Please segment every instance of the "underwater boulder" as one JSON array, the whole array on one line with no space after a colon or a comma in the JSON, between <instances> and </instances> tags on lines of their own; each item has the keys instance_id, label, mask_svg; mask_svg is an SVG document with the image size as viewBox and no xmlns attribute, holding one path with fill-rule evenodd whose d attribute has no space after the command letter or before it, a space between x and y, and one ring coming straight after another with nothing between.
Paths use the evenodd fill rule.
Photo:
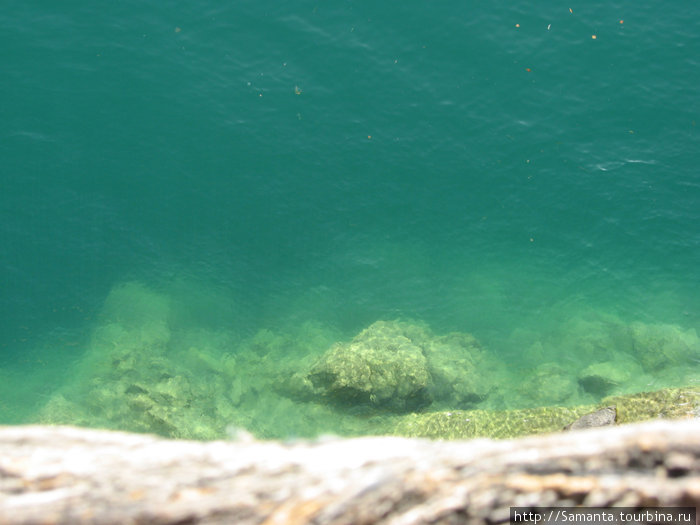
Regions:
<instances>
[{"instance_id":1,"label":"underwater boulder","mask_svg":"<svg viewBox=\"0 0 700 525\"><path fill-rule=\"evenodd\" d=\"M406 336L400 322L378 321L363 331L348 343L335 343L312 368L308 376L316 393L342 406L367 405L398 411L417 409L432 402L427 390L431 379L428 369L427 360L418 344Z\"/></svg>"},{"instance_id":2,"label":"underwater boulder","mask_svg":"<svg viewBox=\"0 0 700 525\"><path fill-rule=\"evenodd\" d=\"M633 377L641 375L641 370L638 364L631 359L624 359L620 359L591 364L582 370L578 376L578 382L585 391L596 396L602 396L609 395L625 386Z\"/></svg>"},{"instance_id":3,"label":"underwater boulder","mask_svg":"<svg viewBox=\"0 0 700 525\"><path fill-rule=\"evenodd\" d=\"M630 325L629 329L633 342L634 355L648 373L654 373L664 368L682 365L700 360L700 341L694 329L684 330L677 325L663 324L645 324L638 321Z\"/></svg>"},{"instance_id":4,"label":"underwater boulder","mask_svg":"<svg viewBox=\"0 0 700 525\"><path fill-rule=\"evenodd\" d=\"M533 404L537 406L549 406L567 403L578 394L578 386L570 371L559 363L547 362L541 364L528 372L522 374L522 380L519 385L517 391L520 397L527 400L528 404Z\"/></svg>"},{"instance_id":5,"label":"underwater boulder","mask_svg":"<svg viewBox=\"0 0 700 525\"><path fill-rule=\"evenodd\" d=\"M498 382L494 375L497 371L498 363L487 354L476 339L468 333L452 333L444 336L432 337L424 346L424 353L427 359L432 380L429 390L432 397L437 400L443 401L455 408L468 408L486 400L494 389Z\"/></svg>"}]
</instances>

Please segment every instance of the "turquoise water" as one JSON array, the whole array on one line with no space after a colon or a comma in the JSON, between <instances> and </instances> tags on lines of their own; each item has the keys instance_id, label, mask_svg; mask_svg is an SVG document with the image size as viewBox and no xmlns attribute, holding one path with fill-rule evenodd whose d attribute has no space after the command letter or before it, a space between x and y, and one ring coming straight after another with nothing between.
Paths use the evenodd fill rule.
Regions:
<instances>
[{"instance_id":1,"label":"turquoise water","mask_svg":"<svg viewBox=\"0 0 700 525\"><path fill-rule=\"evenodd\" d=\"M110 352L100 333L116 324L126 331L110 343L117 351L148 352L153 345L192 387L214 373L229 406L214 416L271 436L302 432L278 413L322 411L310 429L342 432L348 416L319 402L312 409L293 396L269 392L277 377L305 371L333 342L348 341L376 321L400 319L427 324L434 333L467 332L513 372L555 362L567 368L573 390L566 403L595 401L596 393L582 391L576 374L590 364L624 356L641 361L633 340L610 335L642 324L664 334L683 334L685 349L618 385L628 391L697 381L700 363L696 332L700 329L700 130L700 7L694 2L646 5L630 2L558 2L326 3L302 1L288 7L266 2L238 2L230 8L202 0L190 3L128 2L106 7L17 1L0 12L0 45L3 61L0 113L0 422L46 421L47 403L61 395L80 409L97 380L118 384L122 377L93 363ZM235 368L200 366L186 356L193 347L214 357L237 356ZM79 423L120 427L128 415L109 415L92 405ZM483 407L514 407L532 403L506 391ZM136 312L153 324L122 320ZM590 339L596 350L587 354L579 344ZM154 326L168 334L143 336Z\"/></svg>"}]
</instances>

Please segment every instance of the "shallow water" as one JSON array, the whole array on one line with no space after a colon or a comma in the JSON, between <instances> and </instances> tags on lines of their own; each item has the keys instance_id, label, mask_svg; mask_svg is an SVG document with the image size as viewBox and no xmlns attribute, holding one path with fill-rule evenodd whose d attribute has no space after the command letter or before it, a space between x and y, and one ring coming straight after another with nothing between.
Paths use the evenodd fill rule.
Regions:
<instances>
[{"instance_id":1,"label":"shallow water","mask_svg":"<svg viewBox=\"0 0 700 525\"><path fill-rule=\"evenodd\" d=\"M325 398L304 401L274 389L281 377L308 373L316 359L335 342L347 342L378 320L402 319L429 326L436 338L453 331L473 334L487 353L507 367L491 376L495 393L473 406L490 409L550 404L556 396L545 388L553 374L571 389L557 403L594 403L600 396L581 387L580 372L592 364L632 359L641 369L612 390L632 391L697 382L700 371L696 332L700 327L700 176L698 171L700 56L698 7L691 3L673 10L625 1L597 5L451 2L429 7L355 2L333 7L306 1L287 7L244 2L230 8L200 1L184 6L160 2L125 3L109 8L16 4L0 13L0 43L6 52L2 94L0 224L0 421L10 423L45 421L62 395L66 414L84 409L80 424L129 428L130 412L113 408L128 403L118 396L95 403L96 382L117 390L154 380L148 370L184 378L148 410L171 406L168 417L191 427L193 415L177 412L186 388L192 399L219 399L199 406L217 430L229 424L266 436L379 432L393 416L381 410L339 410ZM128 371L108 364L114 352L138 354ZM648 348L666 348L665 359L642 366ZM106 342L102 336L109 325L123 335ZM123 321L135 312L154 322ZM147 360L156 347L159 366ZM227 369L222 356L235 357Z\"/></svg>"}]
</instances>

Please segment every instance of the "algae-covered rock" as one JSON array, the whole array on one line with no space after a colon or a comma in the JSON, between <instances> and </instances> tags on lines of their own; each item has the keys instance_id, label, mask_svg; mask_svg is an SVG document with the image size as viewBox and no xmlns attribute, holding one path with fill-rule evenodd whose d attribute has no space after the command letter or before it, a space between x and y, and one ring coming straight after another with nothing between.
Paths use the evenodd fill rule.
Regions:
<instances>
[{"instance_id":1,"label":"algae-covered rock","mask_svg":"<svg viewBox=\"0 0 700 525\"><path fill-rule=\"evenodd\" d=\"M360 405L365 404L397 410L402 410L418 408L429 403L428 386L431 381L426 358L418 345L405 335L400 324L393 322L378 321L363 331L348 343L336 343L326 352L311 370L309 378L317 392L336 403L344 405Z\"/></svg>"},{"instance_id":2,"label":"algae-covered rock","mask_svg":"<svg viewBox=\"0 0 700 525\"><path fill-rule=\"evenodd\" d=\"M496 385L504 376L504 365L483 349L472 335L465 333L452 333L442 336L434 335L424 324L396 321L378 321L347 343L336 343L326 352L305 377L297 377L288 384L298 400L320 395L338 404L349 406L363 404L395 410L418 410L436 401L445 406L463 409L475 407L486 400L496 389Z\"/></svg>"},{"instance_id":3,"label":"algae-covered rock","mask_svg":"<svg viewBox=\"0 0 700 525\"><path fill-rule=\"evenodd\" d=\"M214 417L217 412L214 405L219 398L215 394L224 388L211 381L205 384L193 383L188 376L181 374L165 359L150 360L150 365L146 370L134 369L130 373L117 376L95 376L90 382L87 395L84 403L96 422L104 422L107 426L126 429L133 431L155 433L163 436L194 439L213 439L225 435L225 424Z\"/></svg>"},{"instance_id":4,"label":"algae-covered rock","mask_svg":"<svg viewBox=\"0 0 700 525\"><path fill-rule=\"evenodd\" d=\"M596 409L593 405L575 407L545 407L533 409L502 410L494 411L479 410L459 411L446 411L403 415L394 429L394 434L409 437L421 437L435 439L465 439L478 437L507 438L540 433L558 431L585 414Z\"/></svg>"},{"instance_id":5,"label":"algae-covered rock","mask_svg":"<svg viewBox=\"0 0 700 525\"><path fill-rule=\"evenodd\" d=\"M693 417L700 417L700 387L692 387L690 388L674 388L664 389L652 392L644 392L635 394L605 397L601 403L608 406L617 406L617 423L623 423L640 422L645 420L661 418L666 419L677 419Z\"/></svg>"},{"instance_id":6,"label":"algae-covered rock","mask_svg":"<svg viewBox=\"0 0 700 525\"><path fill-rule=\"evenodd\" d=\"M65 415L72 402L85 415L84 420L94 425L143 432L153 432L164 436L197 439L224 438L227 422L231 417L232 403L226 403L227 379L236 373L236 359L216 346L220 342L227 343L229 338L217 333L202 331L194 332L178 338L195 344L180 352L175 352L170 324L170 300L165 296L138 283L127 283L113 287L99 316L77 376L85 379L68 389L43 410L45 422L50 410L62 415L59 422L69 423Z\"/></svg>"},{"instance_id":7,"label":"algae-covered rock","mask_svg":"<svg viewBox=\"0 0 700 525\"><path fill-rule=\"evenodd\" d=\"M684 330L677 325L663 324L647 324L636 322L630 325L629 330L633 343L634 354L646 371L653 374L664 368L695 362L700 359L700 341L694 329Z\"/></svg>"},{"instance_id":8,"label":"algae-covered rock","mask_svg":"<svg viewBox=\"0 0 700 525\"><path fill-rule=\"evenodd\" d=\"M665 389L653 392L607 397L597 405L583 405L572 407L548 407L492 411L480 410L415 413L400 416L394 428L394 434L409 437L423 437L435 439L463 439L477 437L506 438L525 435L559 431L566 427L573 427L573 423L583 416L594 412L609 415L616 411L616 424L624 424L658 418L677 419L700 417L700 387L677 389Z\"/></svg>"}]
</instances>

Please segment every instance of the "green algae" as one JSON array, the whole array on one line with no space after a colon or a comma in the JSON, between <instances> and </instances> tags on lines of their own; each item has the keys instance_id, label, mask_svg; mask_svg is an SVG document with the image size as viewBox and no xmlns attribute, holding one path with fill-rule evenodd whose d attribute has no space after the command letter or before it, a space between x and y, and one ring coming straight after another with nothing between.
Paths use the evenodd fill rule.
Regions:
<instances>
[{"instance_id":1,"label":"green algae","mask_svg":"<svg viewBox=\"0 0 700 525\"><path fill-rule=\"evenodd\" d=\"M400 418L394 429L395 434L410 437L422 437L434 439L463 439L479 437L508 438L559 431L582 416L607 406L616 406L618 424L631 423L660 418L667 419L679 419L693 417L700 417L700 388L664 389L657 391L604 398L599 404L573 407L542 407L534 409L520 409L500 411L446 411L430 413L414 414Z\"/></svg>"},{"instance_id":2,"label":"green algae","mask_svg":"<svg viewBox=\"0 0 700 525\"><path fill-rule=\"evenodd\" d=\"M399 420L394 429L395 434L410 437L422 437L436 439L462 439L479 437L506 438L557 431L584 415L606 406L616 406L618 424L630 423L660 418L667 419L679 419L700 416L700 388L666 389L622 396L613 396L605 398L597 405L586 405L574 407L542 407L534 409L523 409L499 411L472 410L468 411L447 411L406 415Z\"/></svg>"},{"instance_id":3,"label":"green algae","mask_svg":"<svg viewBox=\"0 0 700 525\"><path fill-rule=\"evenodd\" d=\"M568 424L585 414L595 410L594 405L575 407L544 407L532 409L504 410L489 411L481 410L459 411L445 411L433 413L412 414L401 419L394 428L394 434L409 437L419 437L435 439L464 439L480 437L499 438L507 438L562 430Z\"/></svg>"},{"instance_id":4,"label":"green algae","mask_svg":"<svg viewBox=\"0 0 700 525\"><path fill-rule=\"evenodd\" d=\"M602 406L613 405L617 407L617 421L622 424L660 418L667 419L679 419L693 417L700 417L700 387L690 387L686 388L673 388L627 395L606 397L601 402Z\"/></svg>"}]
</instances>

